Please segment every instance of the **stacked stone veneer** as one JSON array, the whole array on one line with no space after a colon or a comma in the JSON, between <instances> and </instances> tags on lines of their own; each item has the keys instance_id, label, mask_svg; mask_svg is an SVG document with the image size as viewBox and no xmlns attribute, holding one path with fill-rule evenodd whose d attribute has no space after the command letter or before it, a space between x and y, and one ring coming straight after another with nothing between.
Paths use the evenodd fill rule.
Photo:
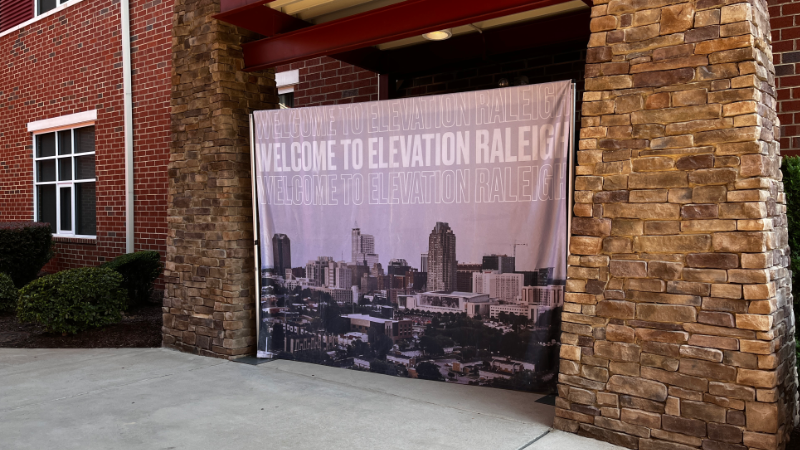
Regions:
<instances>
[{"instance_id":1,"label":"stacked stone veneer","mask_svg":"<svg viewBox=\"0 0 800 450\"><path fill-rule=\"evenodd\" d=\"M555 427L633 448L649 450L702 448L706 450L782 449L797 417L797 404L791 287L789 283L785 199L782 187L769 22L765 0L596 0L593 10L576 177L573 236L571 240Z\"/></svg>"},{"instance_id":2,"label":"stacked stone veneer","mask_svg":"<svg viewBox=\"0 0 800 450\"><path fill-rule=\"evenodd\" d=\"M219 0L176 0L173 25L172 138L169 168L169 197L166 278L167 283L164 304L163 344L167 346L208 356L229 357L255 352L254 265L249 146L249 113L254 110L274 108L277 96L273 74L243 73L241 42L252 37L241 30L212 18L219 10Z\"/></svg>"}]
</instances>

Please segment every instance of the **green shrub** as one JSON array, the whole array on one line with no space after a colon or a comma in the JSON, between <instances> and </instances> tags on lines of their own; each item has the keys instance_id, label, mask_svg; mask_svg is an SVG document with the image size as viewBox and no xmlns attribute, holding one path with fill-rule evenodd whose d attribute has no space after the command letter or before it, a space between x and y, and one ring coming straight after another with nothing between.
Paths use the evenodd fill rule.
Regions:
<instances>
[{"instance_id":1,"label":"green shrub","mask_svg":"<svg viewBox=\"0 0 800 450\"><path fill-rule=\"evenodd\" d=\"M800 157L795 156L784 158L782 167L784 188L786 196L786 210L788 223L789 243L791 250L791 268L793 272L793 281L795 281L800 264Z\"/></svg>"},{"instance_id":2,"label":"green shrub","mask_svg":"<svg viewBox=\"0 0 800 450\"><path fill-rule=\"evenodd\" d=\"M785 157L781 168L783 175L784 190L786 195L786 208L790 254L790 259L791 279L792 287L796 286L800 286L800 157L795 156L793 157ZM795 304L794 311L797 319L800 312L800 295L794 291L794 298Z\"/></svg>"},{"instance_id":3,"label":"green shrub","mask_svg":"<svg viewBox=\"0 0 800 450\"><path fill-rule=\"evenodd\" d=\"M155 280L160 276L163 267L160 261L161 257L159 253L155 251L142 251L123 255L99 266L111 269L119 273L123 278L122 287L128 290L129 302L130 305L141 305L147 303L152 297Z\"/></svg>"},{"instance_id":4,"label":"green shrub","mask_svg":"<svg viewBox=\"0 0 800 450\"><path fill-rule=\"evenodd\" d=\"M16 288L11 277L4 273L0 273L0 312L10 311L15 309L19 292Z\"/></svg>"},{"instance_id":5,"label":"green shrub","mask_svg":"<svg viewBox=\"0 0 800 450\"><path fill-rule=\"evenodd\" d=\"M121 313L126 307L127 293L121 286L123 279L121 275L112 270L104 268L77 268L45 276L33 281L21 290L17 305L17 317L20 322L33 322L44 326L50 332L74 334L82 330L117 323L122 319Z\"/></svg>"},{"instance_id":6,"label":"green shrub","mask_svg":"<svg viewBox=\"0 0 800 450\"><path fill-rule=\"evenodd\" d=\"M20 288L36 278L39 272L53 255L52 248L52 233L50 225L46 223L24 222L6 222L0 224L0 272L8 274L12 279L16 287Z\"/></svg>"}]
</instances>

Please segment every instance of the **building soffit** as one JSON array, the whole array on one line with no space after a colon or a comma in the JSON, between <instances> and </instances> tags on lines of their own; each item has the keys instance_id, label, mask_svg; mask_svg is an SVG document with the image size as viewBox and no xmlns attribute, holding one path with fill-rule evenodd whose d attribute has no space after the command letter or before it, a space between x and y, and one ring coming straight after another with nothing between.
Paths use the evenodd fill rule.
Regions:
<instances>
[{"instance_id":1,"label":"building soffit","mask_svg":"<svg viewBox=\"0 0 800 450\"><path fill-rule=\"evenodd\" d=\"M588 27L582 20L589 10L584 0L501 0L464 2L459 0L221 0L221 11L215 18L258 33L267 37L243 46L246 71L259 70L320 56L330 56L361 67L381 73L387 73L383 62L391 59L383 56L394 50L417 46L429 48L430 44L420 36L425 33L450 28L455 38L472 35L477 36L490 31L561 15L579 12L583 13L579 26L566 28L571 31ZM538 45L535 41L526 38L527 46Z\"/></svg>"}]
</instances>

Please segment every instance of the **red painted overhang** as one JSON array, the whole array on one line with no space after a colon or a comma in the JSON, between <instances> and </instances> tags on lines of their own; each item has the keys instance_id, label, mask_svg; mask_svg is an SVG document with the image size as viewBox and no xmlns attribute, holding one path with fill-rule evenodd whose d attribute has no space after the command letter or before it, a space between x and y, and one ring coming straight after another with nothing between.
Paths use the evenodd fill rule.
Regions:
<instances>
[{"instance_id":1,"label":"red painted overhang","mask_svg":"<svg viewBox=\"0 0 800 450\"><path fill-rule=\"evenodd\" d=\"M220 20L260 34L267 37L289 32L314 25L305 21L293 17L264 5L274 0L221 0L221 12L213 16Z\"/></svg>"},{"instance_id":2,"label":"red painted overhang","mask_svg":"<svg viewBox=\"0 0 800 450\"><path fill-rule=\"evenodd\" d=\"M314 26L263 6L270 1L260 0L222 0L221 13L216 18L270 37L243 45L245 70L254 71L320 56L335 55L447 28L455 27L562 3L570 0L411 0Z\"/></svg>"}]
</instances>

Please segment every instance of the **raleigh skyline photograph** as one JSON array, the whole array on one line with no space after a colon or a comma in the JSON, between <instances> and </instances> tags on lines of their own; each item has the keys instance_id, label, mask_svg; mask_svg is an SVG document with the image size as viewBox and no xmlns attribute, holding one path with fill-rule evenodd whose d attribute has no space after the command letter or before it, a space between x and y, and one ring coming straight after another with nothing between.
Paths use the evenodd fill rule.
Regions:
<instances>
[{"instance_id":1,"label":"raleigh skyline photograph","mask_svg":"<svg viewBox=\"0 0 800 450\"><path fill-rule=\"evenodd\" d=\"M323 254L303 262L293 260L293 241L288 234L273 234L270 245L274 267L261 270L259 357L290 359L397 376L528 391L549 392L555 384L559 326L557 315L563 303L565 281L554 277L554 267L517 267L515 256L486 251L476 263L460 263L456 257L459 245L458 236L448 222L436 222L430 230L417 238L428 244L416 260L389 257L386 265L380 262L376 237L352 227L348 237L349 254L338 259Z\"/></svg>"},{"instance_id":2,"label":"raleigh skyline photograph","mask_svg":"<svg viewBox=\"0 0 800 450\"><path fill-rule=\"evenodd\" d=\"M385 266L393 259L405 259L411 263L417 261L422 253L427 253L427 242L424 237L437 222L447 222L459 237L457 260L464 263L477 262L486 254L499 254L516 255L517 266L521 268L552 267L556 270L555 278L566 278L566 252L557 250L566 248L566 200L551 200L544 202L526 204L510 203L407 205L311 206L305 207L271 206L269 218L260 220L261 236L270 237L276 234L286 234L292 241L292 261L303 262L327 255L337 261L346 260L351 252L350 229L359 228L364 233L375 237L375 253L379 255L379 262ZM274 266L272 252L269 244L260 246L263 269Z\"/></svg>"}]
</instances>

